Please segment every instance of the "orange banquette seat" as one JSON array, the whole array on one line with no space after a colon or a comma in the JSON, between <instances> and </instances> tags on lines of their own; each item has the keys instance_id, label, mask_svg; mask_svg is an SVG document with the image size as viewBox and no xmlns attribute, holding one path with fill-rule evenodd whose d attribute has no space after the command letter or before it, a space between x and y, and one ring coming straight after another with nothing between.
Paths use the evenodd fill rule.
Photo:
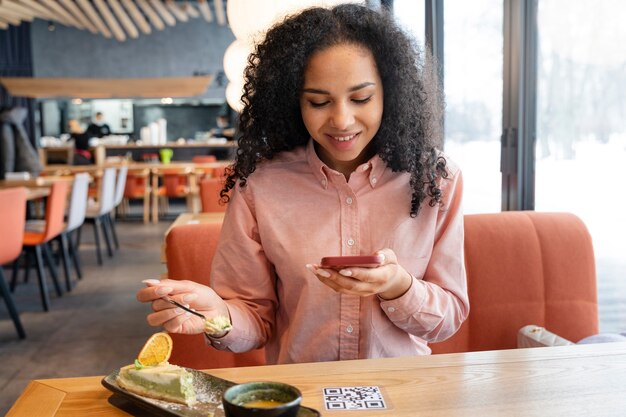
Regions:
<instances>
[{"instance_id":1,"label":"orange banquette seat","mask_svg":"<svg viewBox=\"0 0 626 417\"><path fill-rule=\"evenodd\" d=\"M470 304L469 317L458 332L447 341L430 344L434 353L447 353L517 348L517 331L528 323L541 326L567 339L575 341L598 332L598 320L595 263L591 238L585 226L579 218L569 213L544 213L528 211L465 215L465 256ZM208 284L212 255L217 242L220 223L179 226L171 230L167 237L167 254L169 275L175 279L192 279ZM176 340L171 362L197 368L209 368L263 364L262 350L241 354L219 352L207 346L202 336L187 336L173 335Z\"/></svg>"}]
</instances>

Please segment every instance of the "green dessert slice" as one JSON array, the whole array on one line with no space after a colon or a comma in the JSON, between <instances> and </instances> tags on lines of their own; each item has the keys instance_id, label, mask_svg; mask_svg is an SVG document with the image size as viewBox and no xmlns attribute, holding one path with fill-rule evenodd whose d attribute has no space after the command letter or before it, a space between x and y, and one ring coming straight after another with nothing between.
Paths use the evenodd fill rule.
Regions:
<instances>
[{"instance_id":1,"label":"green dessert slice","mask_svg":"<svg viewBox=\"0 0 626 417\"><path fill-rule=\"evenodd\" d=\"M117 377L117 382L119 386L131 392L143 396L173 402L184 404L190 406L196 403L196 395L193 386L193 375L184 368L165 362L155 366L144 366L139 369L134 365L129 365L121 368Z\"/></svg>"}]
</instances>

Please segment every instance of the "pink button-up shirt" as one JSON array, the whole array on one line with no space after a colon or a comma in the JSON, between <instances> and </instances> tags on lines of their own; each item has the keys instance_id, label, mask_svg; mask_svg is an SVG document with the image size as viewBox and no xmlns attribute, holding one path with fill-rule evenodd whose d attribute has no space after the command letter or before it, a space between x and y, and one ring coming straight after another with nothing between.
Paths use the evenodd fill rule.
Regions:
<instances>
[{"instance_id":1,"label":"pink button-up shirt","mask_svg":"<svg viewBox=\"0 0 626 417\"><path fill-rule=\"evenodd\" d=\"M224 337L213 341L215 348L241 352L265 346L268 363L310 362L430 354L427 342L444 340L456 332L469 312L463 251L462 179L460 170L448 159L449 178L442 180L443 205L432 207L424 202L416 218L410 218L410 173L393 173L378 156L354 170L347 182L343 175L329 168L317 157L311 141L308 146L282 153L273 159L259 164L244 188L237 186L233 189L212 267L212 286L227 302L234 328ZM362 297L337 293L322 283L304 265L318 262L325 256L371 254L383 248L391 248L396 254L399 262L414 278L410 290L395 300L383 300L376 296Z\"/></svg>"}]
</instances>

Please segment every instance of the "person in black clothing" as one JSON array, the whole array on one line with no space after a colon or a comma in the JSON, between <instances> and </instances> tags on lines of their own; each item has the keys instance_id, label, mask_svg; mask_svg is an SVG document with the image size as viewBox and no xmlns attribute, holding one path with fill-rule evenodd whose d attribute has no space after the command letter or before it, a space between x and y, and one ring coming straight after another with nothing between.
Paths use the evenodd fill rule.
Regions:
<instances>
[{"instance_id":1,"label":"person in black clothing","mask_svg":"<svg viewBox=\"0 0 626 417\"><path fill-rule=\"evenodd\" d=\"M82 132L82 129L79 123L76 119L70 119L68 122L68 126L71 139L74 141L74 152L73 165L88 165L92 164L91 152L89 150L89 140L90 138L86 133Z\"/></svg>"},{"instance_id":2,"label":"person in black clothing","mask_svg":"<svg viewBox=\"0 0 626 417\"><path fill-rule=\"evenodd\" d=\"M104 136L107 136L111 134L111 130L108 124L103 121L104 117L102 112L97 112L95 115L95 121L89 124L87 128L85 133L88 138L94 137L101 138Z\"/></svg>"}]
</instances>

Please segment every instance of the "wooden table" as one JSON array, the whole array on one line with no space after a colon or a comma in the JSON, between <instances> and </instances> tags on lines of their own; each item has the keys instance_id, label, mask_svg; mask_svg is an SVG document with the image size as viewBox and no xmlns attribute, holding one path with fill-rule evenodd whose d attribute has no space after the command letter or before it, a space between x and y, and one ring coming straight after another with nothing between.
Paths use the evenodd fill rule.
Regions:
<instances>
[{"instance_id":1,"label":"wooden table","mask_svg":"<svg viewBox=\"0 0 626 417\"><path fill-rule=\"evenodd\" d=\"M303 393L303 405L318 409L324 416L367 417L385 416L394 417L577 416L601 417L626 415L626 343L593 344L415 357L222 369L209 371L213 375L237 382L257 380L272 380L285 382L297 386ZM128 414L107 402L112 394L99 384L102 377L32 380L6 417L22 417L122 416L146 414ZM375 411L325 411L321 390L326 387L363 386L379 385L390 409Z\"/></svg>"}]
</instances>

